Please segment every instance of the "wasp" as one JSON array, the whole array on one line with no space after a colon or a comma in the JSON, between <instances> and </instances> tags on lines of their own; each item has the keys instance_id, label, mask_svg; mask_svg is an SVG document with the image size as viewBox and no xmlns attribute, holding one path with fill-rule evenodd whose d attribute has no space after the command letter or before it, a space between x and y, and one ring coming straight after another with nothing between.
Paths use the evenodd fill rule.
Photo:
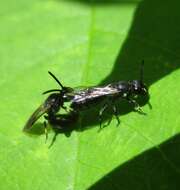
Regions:
<instances>
[{"instance_id":1,"label":"wasp","mask_svg":"<svg viewBox=\"0 0 180 190\"><path fill-rule=\"evenodd\" d=\"M141 65L140 74L140 80L120 81L102 86L98 86L79 89L68 87L63 86L59 80L50 72L48 72L54 79L59 85L61 87L58 89L52 89L44 92L43 94L50 94L43 104L38 107L31 116L25 125L24 131L28 131L33 125L42 115L47 114L43 117L53 126L54 124L54 129L60 129L66 127L66 124L70 123L73 121L75 121L81 111L86 110L102 102L105 102L99 112L99 116L100 128L102 123L102 116L104 112L108 107L112 107L113 113L118 121L117 125L120 123L117 110L116 101L123 99L127 100L130 103L134 105L134 109L139 112L143 113L136 99L137 96L143 96L148 95L148 89L143 80L143 72L144 60ZM67 114L62 115L58 113L62 107L66 112L67 110ZM64 105L66 102L70 102L69 111L67 109ZM46 126L46 122L44 122L46 135L47 135Z\"/></svg>"},{"instance_id":2,"label":"wasp","mask_svg":"<svg viewBox=\"0 0 180 190\"><path fill-rule=\"evenodd\" d=\"M124 99L128 101L129 103L133 104L135 111L137 111L143 114L145 114L140 107L137 101L136 100L137 96L143 96L148 95L148 89L144 82L143 81L143 74L144 60L143 60L141 65L140 72L140 79L138 80L124 81L120 81L113 83L107 85L101 86L90 87L79 90L74 90L73 93L69 94L65 94L65 97L69 97L68 98L71 102L70 108L75 112L80 112L81 110L85 110L90 108L91 107L95 106L103 101L104 103L102 107L99 112L99 117L100 127L101 129L102 120L102 116L104 112L108 107L112 107L113 114L116 118L117 120L117 124L118 126L120 122L119 120L116 102L120 100L120 99Z\"/></svg>"},{"instance_id":3,"label":"wasp","mask_svg":"<svg viewBox=\"0 0 180 190\"><path fill-rule=\"evenodd\" d=\"M60 110L60 108L62 108L67 111L66 107L64 106L64 102L68 101L65 95L65 94L69 93L73 91L73 89L69 87L64 87L58 79L49 71L48 73L50 74L59 85L61 89L54 89L43 92L43 94L51 93L45 101L35 110L26 123L23 129L23 131L27 132L31 129L33 125L42 115L47 114L44 117L49 123L54 124L58 122L62 124L67 123L72 119L75 114L73 114L69 113L69 116L63 117L58 117L56 115ZM44 123L46 138L47 140L47 125L45 120ZM59 118L60 118L62 119L60 120Z\"/></svg>"}]
</instances>

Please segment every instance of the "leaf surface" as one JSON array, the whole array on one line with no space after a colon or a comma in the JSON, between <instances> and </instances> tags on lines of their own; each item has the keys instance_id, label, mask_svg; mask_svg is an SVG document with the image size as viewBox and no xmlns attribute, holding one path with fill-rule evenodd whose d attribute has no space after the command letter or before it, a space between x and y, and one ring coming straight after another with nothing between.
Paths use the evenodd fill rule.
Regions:
<instances>
[{"instance_id":1,"label":"leaf surface","mask_svg":"<svg viewBox=\"0 0 180 190\"><path fill-rule=\"evenodd\" d=\"M69 190L100 189L159 189L179 189L178 177L180 173L179 155L175 153L180 149L179 133L180 129L180 100L179 95L180 89L179 50L180 16L178 12L180 4L177 0L172 4L169 0L163 3L159 0L127 1L62 1L58 0L14 1L7 0L1 3L0 12L0 24L1 32L0 39L1 103L0 107L1 117L0 137L1 141L0 154L0 184L1 190L15 190L22 189L26 190L53 189ZM58 135L54 144L49 150L48 146L54 134L50 132L48 141L45 145L45 135L26 135L21 131L30 114L46 99L40 94L46 90L57 87L56 83L48 76L47 71L53 72L61 81L65 85L73 87L107 84L114 81L139 78L139 68L141 59L145 59L144 81L148 84L152 109L151 111L145 101L142 110L148 114L144 116L137 113L126 103L119 107L121 124L116 128L116 119L112 120L111 124L99 132L99 122L91 112L79 123L80 127L86 126L86 130L80 131L74 130L68 138L63 134Z\"/></svg>"}]
</instances>

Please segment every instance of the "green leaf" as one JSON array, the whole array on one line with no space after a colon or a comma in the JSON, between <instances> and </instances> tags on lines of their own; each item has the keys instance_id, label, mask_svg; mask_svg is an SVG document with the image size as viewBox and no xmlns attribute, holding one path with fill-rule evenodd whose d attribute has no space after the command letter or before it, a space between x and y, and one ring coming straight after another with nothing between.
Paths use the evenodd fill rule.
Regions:
<instances>
[{"instance_id":1,"label":"green leaf","mask_svg":"<svg viewBox=\"0 0 180 190\"><path fill-rule=\"evenodd\" d=\"M0 113L1 117L0 138L1 142L0 151L0 184L1 190L16 190L21 189L25 190L54 189L68 190L101 189L130 189L143 190L156 189L160 190L179 189L180 165L180 139L179 135L180 129L180 100L179 96L180 88L180 50L179 45L180 23L180 16L179 12L180 4L178 0L173 1L147 0L137 1L133 0L91 1L76 0L72 1L54 0L12 1L8 0L1 2L0 10L0 24L1 32L0 39L1 105ZM107 84L114 81L138 79L140 63L145 59L144 80L149 85L150 99L152 110L147 106L147 100L142 100L141 104L146 116L134 112L131 106L124 102L118 106L120 114L120 125L116 128L116 119L112 120L111 124L99 132L99 122L95 112L90 110L83 116L78 124L83 130L74 130L68 138L63 134L58 135L52 147L48 148L54 135L53 131L49 133L48 141L45 145L45 134L28 135L22 132L22 128L30 115L46 98L40 94L44 91L58 86L48 75L47 70L53 72L61 81L64 85L74 87ZM105 117L104 123L108 121L109 116Z\"/></svg>"}]
</instances>

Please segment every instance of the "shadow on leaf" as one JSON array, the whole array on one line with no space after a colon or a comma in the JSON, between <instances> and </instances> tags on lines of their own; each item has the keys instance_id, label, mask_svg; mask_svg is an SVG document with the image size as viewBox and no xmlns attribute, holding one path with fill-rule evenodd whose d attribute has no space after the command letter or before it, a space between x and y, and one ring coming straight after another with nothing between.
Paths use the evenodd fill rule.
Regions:
<instances>
[{"instance_id":1,"label":"shadow on leaf","mask_svg":"<svg viewBox=\"0 0 180 190\"><path fill-rule=\"evenodd\" d=\"M180 155L177 150L180 150L180 135L177 135L158 146L151 149L132 159L115 169L89 188L89 190L97 190L101 189L106 190L120 190L118 189L127 190L131 189L136 190L147 190L151 189L156 190L176 190L180 189L180 180L179 182L180 174Z\"/></svg>"}]
</instances>

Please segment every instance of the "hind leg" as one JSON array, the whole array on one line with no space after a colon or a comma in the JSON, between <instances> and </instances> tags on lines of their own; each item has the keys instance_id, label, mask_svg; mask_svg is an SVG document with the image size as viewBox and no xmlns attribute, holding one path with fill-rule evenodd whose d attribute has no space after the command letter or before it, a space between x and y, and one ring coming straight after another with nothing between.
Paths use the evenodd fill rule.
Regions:
<instances>
[{"instance_id":1,"label":"hind leg","mask_svg":"<svg viewBox=\"0 0 180 190\"><path fill-rule=\"evenodd\" d=\"M120 119L119 121L118 113L116 105L113 105L113 113L116 118L117 122L117 127L120 123Z\"/></svg>"},{"instance_id":2,"label":"hind leg","mask_svg":"<svg viewBox=\"0 0 180 190\"><path fill-rule=\"evenodd\" d=\"M102 127L102 118L103 112L107 109L108 105L106 102L100 110L99 113L99 118L100 126L100 130Z\"/></svg>"}]
</instances>

